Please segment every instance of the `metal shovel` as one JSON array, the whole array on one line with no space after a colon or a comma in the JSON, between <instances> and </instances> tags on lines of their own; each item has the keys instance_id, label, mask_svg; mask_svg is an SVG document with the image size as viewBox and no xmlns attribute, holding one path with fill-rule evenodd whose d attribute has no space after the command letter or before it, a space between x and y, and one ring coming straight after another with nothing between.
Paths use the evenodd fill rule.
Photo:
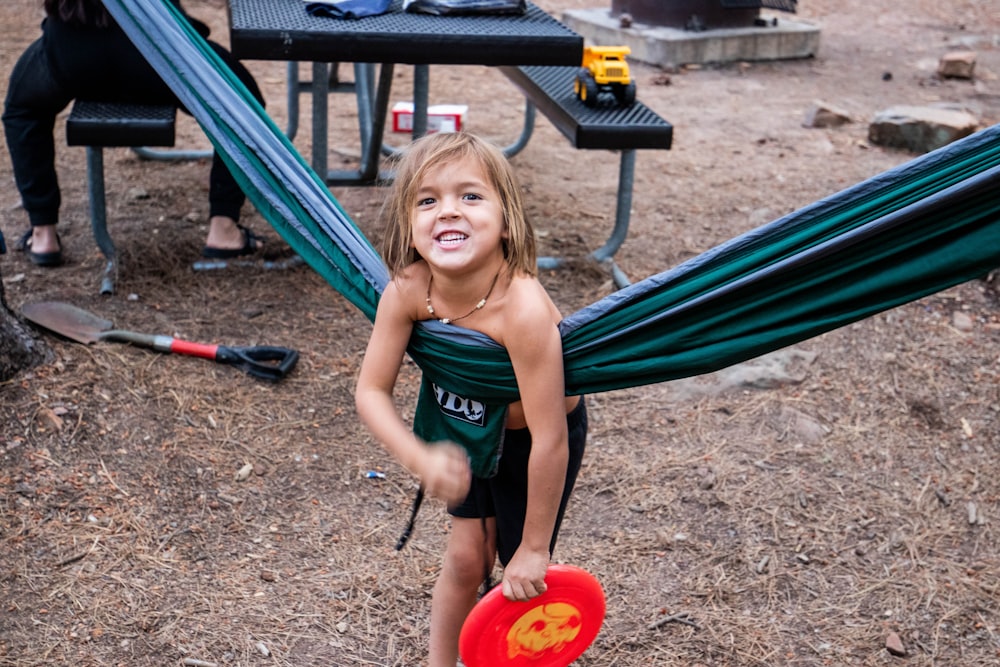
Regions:
<instances>
[{"instance_id":1,"label":"metal shovel","mask_svg":"<svg viewBox=\"0 0 1000 667\"><path fill-rule=\"evenodd\" d=\"M72 340L86 344L102 341L125 342L159 351L199 357L236 366L256 377L276 382L286 376L297 363L299 354L296 350L272 346L236 347L191 342L164 335L154 335L114 329L112 322L68 303L58 302L40 302L22 306L22 314L26 319L42 327Z\"/></svg>"}]
</instances>

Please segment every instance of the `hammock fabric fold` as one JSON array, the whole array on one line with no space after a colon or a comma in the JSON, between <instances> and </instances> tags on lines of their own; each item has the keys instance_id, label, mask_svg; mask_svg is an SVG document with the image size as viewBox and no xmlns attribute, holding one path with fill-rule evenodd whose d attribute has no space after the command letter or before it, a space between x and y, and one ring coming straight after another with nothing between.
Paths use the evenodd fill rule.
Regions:
<instances>
[{"instance_id":1,"label":"hammock fabric fold","mask_svg":"<svg viewBox=\"0 0 1000 667\"><path fill-rule=\"evenodd\" d=\"M712 372L820 334L988 273L1000 265L1000 124L915 159L736 238L670 270L634 284L568 316L560 325L564 346L567 394L583 394L631 387ZM379 255L291 144L242 85L171 5L161 0L103 0L114 17L203 128L261 214L305 261L371 320L388 277ZM454 392L493 403L517 398L516 382L506 353L494 342L475 332L431 321L416 328L408 351L425 374Z\"/></svg>"}]
</instances>

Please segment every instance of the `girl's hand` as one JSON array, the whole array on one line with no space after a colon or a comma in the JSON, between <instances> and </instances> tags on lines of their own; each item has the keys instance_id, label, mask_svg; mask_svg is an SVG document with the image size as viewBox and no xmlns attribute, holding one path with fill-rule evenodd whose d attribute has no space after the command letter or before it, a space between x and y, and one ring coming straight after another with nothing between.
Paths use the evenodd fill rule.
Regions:
<instances>
[{"instance_id":1,"label":"girl's hand","mask_svg":"<svg viewBox=\"0 0 1000 667\"><path fill-rule=\"evenodd\" d=\"M503 595L506 599L514 601L525 601L538 596L546 591L547 587L544 581L549 561L549 555L547 551L533 551L528 549L522 544L511 559L504 571L502 586Z\"/></svg>"},{"instance_id":2,"label":"girl's hand","mask_svg":"<svg viewBox=\"0 0 1000 667\"><path fill-rule=\"evenodd\" d=\"M439 442L427 446L423 460L417 473L427 494L443 500L449 504L456 504L464 500L468 494L471 482L471 469L465 450L459 446L449 442Z\"/></svg>"}]
</instances>

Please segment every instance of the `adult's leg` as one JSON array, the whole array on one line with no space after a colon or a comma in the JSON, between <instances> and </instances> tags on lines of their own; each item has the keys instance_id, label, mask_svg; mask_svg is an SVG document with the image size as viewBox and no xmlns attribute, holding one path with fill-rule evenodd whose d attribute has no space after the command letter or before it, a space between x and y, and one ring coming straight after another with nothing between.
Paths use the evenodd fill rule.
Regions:
<instances>
[{"instance_id":1,"label":"adult's leg","mask_svg":"<svg viewBox=\"0 0 1000 667\"><path fill-rule=\"evenodd\" d=\"M262 243L261 239L246 229L238 225L246 196L236 179L219 153L214 151L209 176L209 229L205 244L204 256L221 257L247 254L259 248ZM136 53L136 58L129 64L122 78L126 80L145 82L140 86L129 86L129 94L154 103L170 102L184 108L177 97L144 60ZM223 62L227 64L255 98L263 105L264 101L261 90L250 72L222 46L209 40L210 46Z\"/></svg>"},{"instance_id":2,"label":"adult's leg","mask_svg":"<svg viewBox=\"0 0 1000 667\"><path fill-rule=\"evenodd\" d=\"M239 222L241 209L246 197L227 165L216 151L210 174L210 188L209 195L211 216L225 216ZM226 49L214 42L208 42L223 62L229 66L237 77L261 105L264 105L264 98L254 78L242 63L233 57Z\"/></svg>"},{"instance_id":3,"label":"adult's leg","mask_svg":"<svg viewBox=\"0 0 1000 667\"><path fill-rule=\"evenodd\" d=\"M214 154L210 173L209 192L210 226L203 254L207 256L218 255L218 250L228 251L237 250L240 254L252 252L261 246L262 241L248 230L238 225L242 207L246 200L246 196L227 165L216 150ZM220 45L210 41L210 45L218 56L230 67L243 84L263 107L264 98L255 80L245 66Z\"/></svg>"},{"instance_id":4,"label":"adult's leg","mask_svg":"<svg viewBox=\"0 0 1000 667\"><path fill-rule=\"evenodd\" d=\"M110 30L101 43L82 45L92 57L99 57L112 65L104 69L102 80L94 81L91 72L74 71L76 66L71 58L63 58L68 80L89 80L88 88L79 92L79 96L92 95L94 99L113 101L153 104L173 104L184 110L182 103L122 32ZM261 245L257 237L238 225L241 209L247 198L217 150L213 155L209 179L209 230L206 242L206 248L240 254L251 252ZM210 42L213 49L232 69L254 96L263 103L263 95L249 71L220 45Z\"/></svg>"},{"instance_id":5,"label":"adult's leg","mask_svg":"<svg viewBox=\"0 0 1000 667\"><path fill-rule=\"evenodd\" d=\"M17 187L34 233L31 242L31 250L36 253L58 252L59 247L54 226L58 221L61 198L55 166L54 127L56 117L71 101L72 95L61 87L53 76L40 39L30 44L14 66L9 81L2 120Z\"/></svg>"},{"instance_id":6,"label":"adult's leg","mask_svg":"<svg viewBox=\"0 0 1000 667\"><path fill-rule=\"evenodd\" d=\"M479 588L495 559L495 525L493 519L465 518L452 517L452 524L441 572L433 589L429 644L429 667L455 667L458 657L458 641L463 623L476 602Z\"/></svg>"}]
</instances>

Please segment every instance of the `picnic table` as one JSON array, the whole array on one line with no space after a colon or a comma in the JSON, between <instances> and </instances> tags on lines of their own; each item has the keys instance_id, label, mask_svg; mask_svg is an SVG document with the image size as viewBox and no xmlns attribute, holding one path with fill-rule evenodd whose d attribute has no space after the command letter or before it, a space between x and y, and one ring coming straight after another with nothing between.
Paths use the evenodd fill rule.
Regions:
<instances>
[{"instance_id":1,"label":"picnic table","mask_svg":"<svg viewBox=\"0 0 1000 667\"><path fill-rule=\"evenodd\" d=\"M392 151L383 145L394 66L398 64L415 65L413 99L413 136L426 132L430 64L496 66L522 91L526 101L524 130L516 143L503 149L509 157L524 148L531 136L536 108L542 111L576 148L616 150L622 154L614 226L605 244L590 256L609 267L618 287L630 282L614 263L612 258L627 237L636 149L669 149L672 141L672 126L638 101L628 108L587 108L572 97L572 76L582 62L584 38L530 2L524 15L440 16L402 11L402 0L395 0L387 13L356 19L338 19L308 14L303 0L230 0L230 48L237 58L288 61L289 119L297 119L299 94L312 95L312 167L329 185L370 185L379 181L381 156ZM328 170L328 101L330 92L355 93L362 147L358 169ZM354 82L342 85L330 69L342 63L354 63ZM299 83L298 62L312 62L312 81ZM544 269L564 266L562 258L541 257L539 263ZM294 137L294 120L287 130ZM380 65L376 84L374 65Z\"/></svg>"},{"instance_id":2,"label":"picnic table","mask_svg":"<svg viewBox=\"0 0 1000 667\"><path fill-rule=\"evenodd\" d=\"M313 134L312 167L332 185L367 185L377 181L394 66L399 63L417 66L414 82L414 136L419 136L426 128L428 65L541 66L577 65L582 61L583 38L530 2L524 15L440 16L402 11L402 0L394 0L387 13L355 19L338 19L308 14L303 0L229 0L230 28L230 47L236 58L289 61L289 114L298 109L298 96L304 92L311 94ZM355 81L345 89L356 93L362 145L361 166L356 170L328 171L328 102L331 64L355 63ZM312 80L304 85L298 84L297 62L312 62ZM373 65L380 64L377 85Z\"/></svg>"}]
</instances>

